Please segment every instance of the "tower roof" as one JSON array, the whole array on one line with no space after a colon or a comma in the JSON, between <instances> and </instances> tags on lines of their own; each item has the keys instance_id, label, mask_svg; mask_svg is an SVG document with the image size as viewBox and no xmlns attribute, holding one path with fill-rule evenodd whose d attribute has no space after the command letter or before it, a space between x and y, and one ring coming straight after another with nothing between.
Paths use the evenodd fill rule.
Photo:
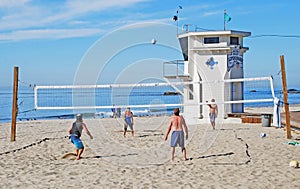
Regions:
<instances>
[{"instance_id":1,"label":"tower roof","mask_svg":"<svg viewBox=\"0 0 300 189\"><path fill-rule=\"evenodd\" d=\"M220 31L215 30L213 31L204 31L188 32L179 34L178 37L180 38L188 36L215 36L232 35L237 35L243 37L247 37L251 35L251 32L240 31L234 30L218 30Z\"/></svg>"}]
</instances>

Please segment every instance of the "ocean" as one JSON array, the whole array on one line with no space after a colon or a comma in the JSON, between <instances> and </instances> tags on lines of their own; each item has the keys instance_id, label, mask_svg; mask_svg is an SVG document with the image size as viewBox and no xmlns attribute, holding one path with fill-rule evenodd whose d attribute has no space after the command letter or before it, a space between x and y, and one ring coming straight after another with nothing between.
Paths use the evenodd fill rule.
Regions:
<instances>
[{"instance_id":1,"label":"ocean","mask_svg":"<svg viewBox=\"0 0 300 189\"><path fill-rule=\"evenodd\" d=\"M19 107L17 121L28 120L57 119L65 119L74 118L74 113L79 112L79 110L75 111L71 110L34 110L34 92L32 87L19 87L18 100L18 107ZM153 90L149 87L143 91L131 91L129 97L126 99L128 103L132 105L136 104L164 104L162 103L171 104L169 103L176 104L182 103L183 100L181 95L164 95L164 92L170 91L170 88L161 88L161 91ZM0 87L0 123L11 121L12 109L12 87ZM170 114L171 116L174 107L170 106L171 107L146 108L148 107L136 108L132 108L134 115L139 116L155 115ZM98 90L95 102L96 106L111 106L116 101L123 105L122 99L121 101L122 94L117 95L117 97L112 98L106 90L105 95ZM268 98L272 95L270 92L263 89L248 90L244 89L244 100L255 99L257 95L264 98ZM110 107L105 109L97 109L92 112L89 110L82 110L80 112L90 116L94 116L102 118L108 117L112 115ZM300 104L300 94L297 89L288 94L288 98L289 104ZM67 91L63 97L63 101L60 102L59 105L72 106L72 91ZM243 107L258 107L273 106L273 102L267 102L263 103L245 103ZM275 96L281 100L283 99L283 95L278 88L275 92ZM39 102L39 104L44 105L48 103L47 101ZM58 94L51 94L52 96ZM123 107L122 112L125 111ZM44 95L49 95L48 93Z\"/></svg>"}]
</instances>

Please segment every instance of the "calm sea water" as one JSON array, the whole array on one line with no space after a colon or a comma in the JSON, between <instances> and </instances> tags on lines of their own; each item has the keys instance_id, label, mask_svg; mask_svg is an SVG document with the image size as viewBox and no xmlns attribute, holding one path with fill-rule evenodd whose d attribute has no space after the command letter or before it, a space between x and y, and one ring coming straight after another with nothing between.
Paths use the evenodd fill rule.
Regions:
<instances>
[{"instance_id":1,"label":"calm sea water","mask_svg":"<svg viewBox=\"0 0 300 189\"><path fill-rule=\"evenodd\" d=\"M112 89L99 89L95 94L95 105L100 106L110 106L116 102L120 104L128 104L132 105L139 104L171 104L182 103L182 95L172 95L168 96L164 95L164 92L169 91L174 91L174 89L166 87L161 89L161 91L154 90L150 87L138 91L132 90L129 95L110 91ZM59 118L64 119L69 118L73 118L74 114L73 110L34 110L34 97L33 88L27 87L19 87L18 101L19 111L18 116L18 120L27 120L50 119L55 119ZM8 87L0 87L0 122L11 122L12 106L12 89ZM46 105L68 106L72 106L72 91L65 91L58 96L58 93L48 92L44 92L44 97L49 97L45 99L57 98L58 99L63 99L56 104L50 101L40 101L38 105L48 106ZM133 113L138 116L161 114L171 114L174 107L162 108L138 108L132 109ZM258 96L265 98L270 98L272 94L268 91L263 89L255 89L257 92L252 92L246 88L244 91L244 99L254 99ZM99 109L93 110L94 112L81 110L82 113L90 113L90 115L95 115L99 117L109 117L111 114L111 108ZM290 104L300 104L300 94L294 93L289 93L288 98ZM273 106L273 103L245 103L243 107L256 107ZM275 90L275 96L282 100L283 96L279 90ZM107 95L112 94L114 95Z\"/></svg>"}]
</instances>

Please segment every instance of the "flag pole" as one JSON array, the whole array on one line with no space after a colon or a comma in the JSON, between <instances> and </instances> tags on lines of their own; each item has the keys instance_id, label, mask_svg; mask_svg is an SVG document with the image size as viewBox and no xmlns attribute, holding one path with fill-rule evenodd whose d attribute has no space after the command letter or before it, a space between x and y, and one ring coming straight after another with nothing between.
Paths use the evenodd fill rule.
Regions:
<instances>
[{"instance_id":1,"label":"flag pole","mask_svg":"<svg viewBox=\"0 0 300 189\"><path fill-rule=\"evenodd\" d=\"M177 12L176 16L177 14L177 21L176 19L177 27L177 38L178 36L178 14L179 10L178 8Z\"/></svg>"},{"instance_id":2,"label":"flag pole","mask_svg":"<svg viewBox=\"0 0 300 189\"><path fill-rule=\"evenodd\" d=\"M225 17L226 13L226 9L224 9L224 17L223 15L224 23L224 32L226 29L226 22Z\"/></svg>"}]
</instances>

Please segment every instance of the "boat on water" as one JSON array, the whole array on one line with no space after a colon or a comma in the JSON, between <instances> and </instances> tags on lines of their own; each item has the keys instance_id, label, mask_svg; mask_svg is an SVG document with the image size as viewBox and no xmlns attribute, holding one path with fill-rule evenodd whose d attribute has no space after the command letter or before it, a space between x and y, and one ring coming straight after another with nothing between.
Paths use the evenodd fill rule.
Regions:
<instances>
[{"instance_id":1,"label":"boat on water","mask_svg":"<svg viewBox=\"0 0 300 189\"><path fill-rule=\"evenodd\" d=\"M166 91L166 93L165 91L163 95L180 95L180 93L175 91Z\"/></svg>"}]
</instances>

